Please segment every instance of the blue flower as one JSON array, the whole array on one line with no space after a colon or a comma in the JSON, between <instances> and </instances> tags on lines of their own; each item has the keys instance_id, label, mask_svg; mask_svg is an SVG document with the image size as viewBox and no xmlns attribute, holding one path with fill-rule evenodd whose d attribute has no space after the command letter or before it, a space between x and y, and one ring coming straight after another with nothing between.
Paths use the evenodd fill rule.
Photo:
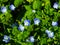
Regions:
<instances>
[{"instance_id":1,"label":"blue flower","mask_svg":"<svg viewBox=\"0 0 60 45\"><path fill-rule=\"evenodd\" d=\"M30 38L30 42L34 42L35 40L33 36L30 36L29 40Z\"/></svg>"},{"instance_id":2,"label":"blue flower","mask_svg":"<svg viewBox=\"0 0 60 45\"><path fill-rule=\"evenodd\" d=\"M54 32L50 32L48 35L49 38L53 38L54 36Z\"/></svg>"},{"instance_id":3,"label":"blue flower","mask_svg":"<svg viewBox=\"0 0 60 45\"><path fill-rule=\"evenodd\" d=\"M24 23L25 26L29 26L30 24L30 20L25 20Z\"/></svg>"},{"instance_id":4,"label":"blue flower","mask_svg":"<svg viewBox=\"0 0 60 45\"><path fill-rule=\"evenodd\" d=\"M52 32L48 30L44 31L46 32L49 38L53 38L54 36L54 32Z\"/></svg>"},{"instance_id":5,"label":"blue flower","mask_svg":"<svg viewBox=\"0 0 60 45\"><path fill-rule=\"evenodd\" d=\"M4 35L4 37L3 41L6 43L8 43L10 41L10 37L6 35Z\"/></svg>"},{"instance_id":6,"label":"blue flower","mask_svg":"<svg viewBox=\"0 0 60 45\"><path fill-rule=\"evenodd\" d=\"M24 26L20 24L18 28L18 30L23 31L24 31Z\"/></svg>"},{"instance_id":7,"label":"blue flower","mask_svg":"<svg viewBox=\"0 0 60 45\"><path fill-rule=\"evenodd\" d=\"M52 21L52 26L57 26L58 24L58 22L56 22Z\"/></svg>"},{"instance_id":8,"label":"blue flower","mask_svg":"<svg viewBox=\"0 0 60 45\"><path fill-rule=\"evenodd\" d=\"M9 10L15 10L15 7L12 3L9 8L11 9Z\"/></svg>"},{"instance_id":9,"label":"blue flower","mask_svg":"<svg viewBox=\"0 0 60 45\"><path fill-rule=\"evenodd\" d=\"M51 31L48 30L45 31L48 35Z\"/></svg>"},{"instance_id":10,"label":"blue flower","mask_svg":"<svg viewBox=\"0 0 60 45\"><path fill-rule=\"evenodd\" d=\"M1 12L3 13L7 12L7 11L6 7L1 7Z\"/></svg>"},{"instance_id":11,"label":"blue flower","mask_svg":"<svg viewBox=\"0 0 60 45\"><path fill-rule=\"evenodd\" d=\"M58 9L58 3L55 2L53 6L53 8Z\"/></svg>"},{"instance_id":12,"label":"blue flower","mask_svg":"<svg viewBox=\"0 0 60 45\"><path fill-rule=\"evenodd\" d=\"M35 18L34 20L34 24L37 25L39 25L40 21L38 18Z\"/></svg>"}]
</instances>

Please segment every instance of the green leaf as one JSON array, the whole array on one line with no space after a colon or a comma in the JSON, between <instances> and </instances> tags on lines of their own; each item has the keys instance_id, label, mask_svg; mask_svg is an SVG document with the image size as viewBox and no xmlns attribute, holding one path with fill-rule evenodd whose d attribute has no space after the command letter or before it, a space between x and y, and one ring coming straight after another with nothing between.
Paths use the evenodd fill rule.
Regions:
<instances>
[{"instance_id":1,"label":"green leaf","mask_svg":"<svg viewBox=\"0 0 60 45\"><path fill-rule=\"evenodd\" d=\"M26 10L31 10L31 6L29 5L24 5L24 6Z\"/></svg>"},{"instance_id":2,"label":"green leaf","mask_svg":"<svg viewBox=\"0 0 60 45\"><path fill-rule=\"evenodd\" d=\"M34 16L32 14L32 10L27 10L29 11L26 11L24 16L22 22L26 19L26 16L30 21L31 17L31 16Z\"/></svg>"},{"instance_id":3,"label":"green leaf","mask_svg":"<svg viewBox=\"0 0 60 45\"><path fill-rule=\"evenodd\" d=\"M7 12L8 13L2 14L1 13L0 18L3 24L8 24L6 25L10 24L7 22L11 21L12 14L11 16L11 14Z\"/></svg>"},{"instance_id":4,"label":"green leaf","mask_svg":"<svg viewBox=\"0 0 60 45\"><path fill-rule=\"evenodd\" d=\"M7 2L9 0L0 0L0 3Z\"/></svg>"},{"instance_id":5,"label":"green leaf","mask_svg":"<svg viewBox=\"0 0 60 45\"><path fill-rule=\"evenodd\" d=\"M33 9L37 9L40 8L40 3L42 3L38 0L36 1L34 1L33 4Z\"/></svg>"},{"instance_id":6,"label":"green leaf","mask_svg":"<svg viewBox=\"0 0 60 45\"><path fill-rule=\"evenodd\" d=\"M46 38L42 38L41 41L42 44L46 44L47 42L46 43Z\"/></svg>"},{"instance_id":7,"label":"green leaf","mask_svg":"<svg viewBox=\"0 0 60 45\"><path fill-rule=\"evenodd\" d=\"M22 2L25 0L15 0L14 3L15 6L17 7L22 4Z\"/></svg>"},{"instance_id":8,"label":"green leaf","mask_svg":"<svg viewBox=\"0 0 60 45\"><path fill-rule=\"evenodd\" d=\"M51 7L49 13L50 11L50 15L54 15L53 14L54 9L52 8Z\"/></svg>"},{"instance_id":9,"label":"green leaf","mask_svg":"<svg viewBox=\"0 0 60 45\"><path fill-rule=\"evenodd\" d=\"M59 43L57 42L59 41L54 41L55 44Z\"/></svg>"},{"instance_id":10,"label":"green leaf","mask_svg":"<svg viewBox=\"0 0 60 45\"><path fill-rule=\"evenodd\" d=\"M51 42L52 41L50 37L47 41L47 42Z\"/></svg>"},{"instance_id":11,"label":"green leaf","mask_svg":"<svg viewBox=\"0 0 60 45\"><path fill-rule=\"evenodd\" d=\"M30 16L32 14L32 10L28 10L30 11L26 11L25 16Z\"/></svg>"},{"instance_id":12,"label":"green leaf","mask_svg":"<svg viewBox=\"0 0 60 45\"><path fill-rule=\"evenodd\" d=\"M16 35L20 32L18 31L16 26L15 25L12 31L12 34L15 35Z\"/></svg>"},{"instance_id":13,"label":"green leaf","mask_svg":"<svg viewBox=\"0 0 60 45\"><path fill-rule=\"evenodd\" d=\"M25 38L29 36L28 35L31 33L27 31L25 31L22 36L23 37Z\"/></svg>"},{"instance_id":14,"label":"green leaf","mask_svg":"<svg viewBox=\"0 0 60 45\"><path fill-rule=\"evenodd\" d=\"M33 45L33 43L29 42L27 43L23 43L20 45Z\"/></svg>"},{"instance_id":15,"label":"green leaf","mask_svg":"<svg viewBox=\"0 0 60 45\"><path fill-rule=\"evenodd\" d=\"M56 25L54 28L54 31L58 30L58 27Z\"/></svg>"},{"instance_id":16,"label":"green leaf","mask_svg":"<svg viewBox=\"0 0 60 45\"><path fill-rule=\"evenodd\" d=\"M30 3L34 1L32 0L25 0Z\"/></svg>"}]
</instances>

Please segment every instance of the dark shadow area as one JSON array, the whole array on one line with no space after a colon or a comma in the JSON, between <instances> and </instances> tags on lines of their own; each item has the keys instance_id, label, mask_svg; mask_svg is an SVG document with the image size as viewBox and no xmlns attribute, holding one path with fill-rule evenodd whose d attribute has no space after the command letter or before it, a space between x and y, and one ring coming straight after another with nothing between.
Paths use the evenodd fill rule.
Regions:
<instances>
[{"instance_id":1,"label":"dark shadow area","mask_svg":"<svg viewBox=\"0 0 60 45\"><path fill-rule=\"evenodd\" d=\"M3 23L0 23L0 32L3 33L4 33Z\"/></svg>"},{"instance_id":2,"label":"dark shadow area","mask_svg":"<svg viewBox=\"0 0 60 45\"><path fill-rule=\"evenodd\" d=\"M58 17L58 25L60 28L60 17Z\"/></svg>"},{"instance_id":3,"label":"dark shadow area","mask_svg":"<svg viewBox=\"0 0 60 45\"><path fill-rule=\"evenodd\" d=\"M3 41L3 36L0 35L0 45L3 45L1 44L5 45L5 43Z\"/></svg>"},{"instance_id":4,"label":"dark shadow area","mask_svg":"<svg viewBox=\"0 0 60 45\"><path fill-rule=\"evenodd\" d=\"M23 4L19 6L15 9L16 10L11 12L11 13L13 17L14 23L16 20L18 16L19 21L21 17L22 18L23 17L26 10L25 9L23 6Z\"/></svg>"},{"instance_id":5,"label":"dark shadow area","mask_svg":"<svg viewBox=\"0 0 60 45\"><path fill-rule=\"evenodd\" d=\"M28 3L26 0L24 0L23 4L28 5L29 5L29 1Z\"/></svg>"},{"instance_id":6,"label":"dark shadow area","mask_svg":"<svg viewBox=\"0 0 60 45\"><path fill-rule=\"evenodd\" d=\"M6 5L5 6L9 4L13 4L14 2L14 0L9 0L6 2L2 2Z\"/></svg>"},{"instance_id":7,"label":"dark shadow area","mask_svg":"<svg viewBox=\"0 0 60 45\"><path fill-rule=\"evenodd\" d=\"M51 6L52 8L53 6L53 4L58 1L56 0L50 0Z\"/></svg>"}]
</instances>

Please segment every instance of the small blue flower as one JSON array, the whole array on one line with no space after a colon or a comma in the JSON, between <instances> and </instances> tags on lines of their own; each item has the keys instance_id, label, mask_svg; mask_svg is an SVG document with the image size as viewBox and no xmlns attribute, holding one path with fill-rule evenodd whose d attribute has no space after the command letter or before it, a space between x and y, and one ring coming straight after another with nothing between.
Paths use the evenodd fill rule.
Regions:
<instances>
[{"instance_id":1,"label":"small blue flower","mask_svg":"<svg viewBox=\"0 0 60 45\"><path fill-rule=\"evenodd\" d=\"M30 24L30 20L25 20L24 23L25 26L29 26Z\"/></svg>"},{"instance_id":2,"label":"small blue flower","mask_svg":"<svg viewBox=\"0 0 60 45\"><path fill-rule=\"evenodd\" d=\"M18 30L23 31L24 31L24 26L20 24L18 28Z\"/></svg>"},{"instance_id":3,"label":"small blue flower","mask_svg":"<svg viewBox=\"0 0 60 45\"><path fill-rule=\"evenodd\" d=\"M1 12L3 13L7 12L7 11L6 7L1 7Z\"/></svg>"},{"instance_id":4,"label":"small blue flower","mask_svg":"<svg viewBox=\"0 0 60 45\"><path fill-rule=\"evenodd\" d=\"M52 21L52 26L57 26L58 24L58 22L56 22Z\"/></svg>"},{"instance_id":5,"label":"small blue flower","mask_svg":"<svg viewBox=\"0 0 60 45\"><path fill-rule=\"evenodd\" d=\"M58 9L58 3L55 2L53 6L53 8Z\"/></svg>"},{"instance_id":6,"label":"small blue flower","mask_svg":"<svg viewBox=\"0 0 60 45\"><path fill-rule=\"evenodd\" d=\"M53 38L54 36L54 32L52 32L48 30L44 31L46 32L49 38Z\"/></svg>"},{"instance_id":7,"label":"small blue flower","mask_svg":"<svg viewBox=\"0 0 60 45\"><path fill-rule=\"evenodd\" d=\"M12 3L9 8L11 9L9 10L15 10L15 7Z\"/></svg>"},{"instance_id":8,"label":"small blue flower","mask_svg":"<svg viewBox=\"0 0 60 45\"><path fill-rule=\"evenodd\" d=\"M30 42L34 42L35 40L33 36L30 36L29 40L30 38Z\"/></svg>"},{"instance_id":9,"label":"small blue flower","mask_svg":"<svg viewBox=\"0 0 60 45\"><path fill-rule=\"evenodd\" d=\"M6 35L4 35L4 37L3 41L6 43L8 43L10 41L10 37Z\"/></svg>"},{"instance_id":10,"label":"small blue flower","mask_svg":"<svg viewBox=\"0 0 60 45\"><path fill-rule=\"evenodd\" d=\"M48 35L49 38L53 38L54 36L54 32L50 32Z\"/></svg>"},{"instance_id":11,"label":"small blue flower","mask_svg":"<svg viewBox=\"0 0 60 45\"><path fill-rule=\"evenodd\" d=\"M48 30L45 31L48 35L51 31Z\"/></svg>"},{"instance_id":12,"label":"small blue flower","mask_svg":"<svg viewBox=\"0 0 60 45\"><path fill-rule=\"evenodd\" d=\"M35 18L34 20L34 24L37 25L39 25L40 21L38 18Z\"/></svg>"}]
</instances>

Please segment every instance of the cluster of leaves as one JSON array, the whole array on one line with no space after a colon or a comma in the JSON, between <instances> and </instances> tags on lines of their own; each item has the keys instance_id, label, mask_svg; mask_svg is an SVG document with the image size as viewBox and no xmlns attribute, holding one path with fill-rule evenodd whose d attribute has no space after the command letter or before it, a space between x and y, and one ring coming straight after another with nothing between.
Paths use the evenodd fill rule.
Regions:
<instances>
[{"instance_id":1,"label":"cluster of leaves","mask_svg":"<svg viewBox=\"0 0 60 45\"><path fill-rule=\"evenodd\" d=\"M60 24L59 25L60 22L60 8L58 9L54 9L52 6L54 2L56 2L60 3L60 1L51 0L53 1L49 0L0 0L1 4L0 2L0 6L4 6L3 5L7 7L8 10L6 14L5 12L4 14L0 12L0 36L1 40L0 38L0 44L3 45L3 44L10 45L59 45L60 43ZM25 28L24 32L22 32L18 30L18 25L21 24L25 25L23 24L25 19L29 19L31 22L30 26L25 26ZM54 32L54 39L52 38L48 38L48 37L45 32L46 29L50 30ZM9 35L11 39L9 43L7 43L7 44L2 41L4 35ZM29 42L26 42L26 39L29 39L27 38L31 36L35 36L33 37L37 40L33 43ZM33 23L34 18L37 18L41 20L39 21L41 21L39 25L34 25L34 21ZM8 7L10 4L14 4L16 8L14 11L9 10ZM54 28L51 23L53 22L51 21L58 21L59 26L58 24L58 26L54 26ZM12 27L12 23L13 24L16 23L17 23L17 27L16 25ZM31 11L33 10L37 11L34 13Z\"/></svg>"}]
</instances>

